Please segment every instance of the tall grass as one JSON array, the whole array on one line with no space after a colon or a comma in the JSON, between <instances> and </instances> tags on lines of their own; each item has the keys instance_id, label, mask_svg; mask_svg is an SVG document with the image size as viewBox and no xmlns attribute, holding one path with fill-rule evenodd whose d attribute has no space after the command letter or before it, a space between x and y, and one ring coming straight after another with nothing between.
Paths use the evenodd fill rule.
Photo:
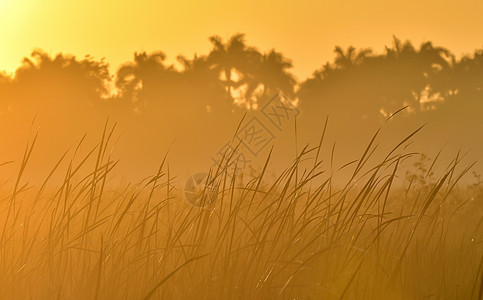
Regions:
<instances>
[{"instance_id":1,"label":"tall grass","mask_svg":"<svg viewBox=\"0 0 483 300\"><path fill-rule=\"evenodd\" d=\"M106 125L100 143L81 158L77 148L63 154L41 186L31 186L22 178L35 147L36 137L27 145L14 186L1 185L0 266L0 299L269 299L479 299L483 298L482 195L479 184L467 189L457 184L473 165L464 165L462 154L447 163L442 174L435 174L435 166L444 164L436 159L424 170L408 170L415 176L404 176L404 166L419 154L405 151L417 130L405 137L378 163L370 164L377 147L377 133L358 159L339 168L352 174L343 187L333 184L338 169L323 169L320 150L324 145L322 137L317 147L306 146L277 178L267 176L271 151L261 171L251 178L228 175L229 163L237 163L227 156L221 167L210 171L210 182L218 187L216 203L205 208L192 207L185 201L170 172L166 157L161 161L157 172L138 183L112 188L107 183L117 163L109 154L114 128ZM62 184L50 183L52 175L64 172ZM65 171L59 168L67 162Z\"/></svg>"}]
</instances>

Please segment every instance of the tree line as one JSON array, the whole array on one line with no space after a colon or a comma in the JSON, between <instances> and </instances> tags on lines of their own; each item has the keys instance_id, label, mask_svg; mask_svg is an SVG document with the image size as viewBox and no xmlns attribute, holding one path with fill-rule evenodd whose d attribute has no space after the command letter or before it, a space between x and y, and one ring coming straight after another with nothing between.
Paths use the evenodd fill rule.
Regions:
<instances>
[{"instance_id":1,"label":"tree line","mask_svg":"<svg viewBox=\"0 0 483 300\"><path fill-rule=\"evenodd\" d=\"M209 53L191 57L177 56L181 68L166 63L166 55L162 52L136 52L132 61L124 63L111 75L109 66L103 59L97 60L90 56L79 58L61 53L52 56L41 50L35 50L30 56L25 58L12 76L0 72L0 113L5 114L29 110L42 110L55 112L93 110L145 115L182 110L197 114L204 113L223 115L257 108L259 103L278 90L299 101L301 108L310 111L340 112L343 118L378 120L409 104L408 114L419 114L438 111L448 111L466 113L483 112L483 50L477 50L458 59L448 48L434 46L432 42L425 42L418 47L409 41L402 41L394 36L393 42L380 53L367 49L335 47L335 56L332 62L328 62L313 72L310 77L302 81L295 78L291 60L275 49L264 52L247 44L244 34L237 34L226 40L214 35L208 39L212 47Z\"/></svg>"}]
</instances>

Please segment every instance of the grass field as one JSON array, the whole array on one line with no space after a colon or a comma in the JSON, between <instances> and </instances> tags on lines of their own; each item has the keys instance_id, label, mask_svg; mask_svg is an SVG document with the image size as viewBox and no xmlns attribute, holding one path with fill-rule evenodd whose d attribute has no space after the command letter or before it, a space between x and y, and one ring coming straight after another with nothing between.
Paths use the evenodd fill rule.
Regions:
<instances>
[{"instance_id":1,"label":"grass field","mask_svg":"<svg viewBox=\"0 0 483 300\"><path fill-rule=\"evenodd\" d=\"M376 135L357 160L329 171L321 167L323 140L314 147L304 147L293 161L288 161L285 172L272 179L266 167L253 176L229 176L228 165L235 162L226 157L225 168L210 170L209 183L217 188L216 202L203 208L190 205L183 197L182 188L174 184L175 176L171 174L166 160L161 162L157 173L140 182L113 187L107 183L116 165L109 152L110 131L106 130L100 143L83 157L69 151L56 163L42 185L30 186L23 176L35 147L35 138L26 148L23 160L18 163L18 177L0 186L0 299L7 299L364 299L483 299L483 188L477 176L474 185L458 183L463 176L471 176L472 162L467 162L462 154L455 154L454 160L445 162L436 158L420 163L420 154L405 151L405 146L411 142L411 132L378 163L370 164L378 142ZM351 174L342 186L332 183L340 168ZM50 182L55 174L64 174L62 183Z\"/></svg>"}]
</instances>

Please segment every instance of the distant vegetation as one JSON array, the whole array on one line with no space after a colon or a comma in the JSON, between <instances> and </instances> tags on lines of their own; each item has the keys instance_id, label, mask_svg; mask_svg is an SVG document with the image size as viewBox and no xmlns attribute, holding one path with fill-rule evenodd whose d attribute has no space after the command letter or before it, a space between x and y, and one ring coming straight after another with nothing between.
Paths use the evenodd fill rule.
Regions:
<instances>
[{"instance_id":1,"label":"distant vegetation","mask_svg":"<svg viewBox=\"0 0 483 300\"><path fill-rule=\"evenodd\" d=\"M114 74L110 74L107 63L88 57L80 58L60 53L53 57L38 49L24 60L13 76L0 75L0 103L2 113L13 113L26 107L42 107L46 109L78 111L92 106L101 109L123 110L127 112L168 111L190 107L200 113L208 111L219 114L229 113L234 109L245 109L256 108L257 101L279 89L294 99L298 98L305 109L343 110L348 117L379 119L406 105L410 105L414 113L436 110L451 110L456 109L462 113L483 109L483 50L477 50L472 54L457 59L448 49L426 42L418 47L407 41L403 42L395 37L392 44L379 53L369 49L341 48L336 46L334 60L320 67L307 79L297 81L291 71L293 66L291 60L276 50L263 52L247 44L243 34L238 34L225 41L217 36L211 37L212 50L207 54L177 58L181 67L165 64L166 55L161 51L150 53L143 52L134 54L134 60L121 65Z\"/></svg>"},{"instance_id":2,"label":"distant vegetation","mask_svg":"<svg viewBox=\"0 0 483 300\"><path fill-rule=\"evenodd\" d=\"M473 157L483 155L483 140L478 132L483 132L483 49L457 59L448 49L426 42L418 46L394 37L392 44L381 50L335 47L335 58L317 69L305 80L294 78L292 61L277 50L262 51L247 43L242 33L225 40L217 36L210 37L211 50L205 54L196 54L192 57L178 56L178 65L168 65L163 51L135 53L132 61L123 64L113 71L104 60L96 60L89 56L80 58L62 53L52 56L40 50L34 51L11 76L0 74L0 139L12 147L0 149L0 156L10 160L23 146L33 119L41 128L41 140L57 147L59 152L75 143L85 133L98 132L108 118L118 124L122 138L119 145L124 158L123 173L133 174L138 168L142 174L152 163L151 159L167 149L176 140L175 161L185 161L188 156L197 161L207 161L232 134L245 112L256 109L276 91L280 90L296 102L301 113L297 121L300 144L317 142L325 117L330 116L330 128L337 145L338 158L344 162L352 159L356 153L353 145L363 144L389 115L403 107L408 106L392 123L392 135L387 138L397 139L410 129L429 124L424 131L424 138L416 141L420 150L432 157L446 144L454 154L458 150L471 150ZM293 143L293 135L287 129L283 136L278 137L278 153ZM38 154L52 161L57 157L52 149L46 149ZM294 128L293 120L285 127Z\"/></svg>"}]
</instances>

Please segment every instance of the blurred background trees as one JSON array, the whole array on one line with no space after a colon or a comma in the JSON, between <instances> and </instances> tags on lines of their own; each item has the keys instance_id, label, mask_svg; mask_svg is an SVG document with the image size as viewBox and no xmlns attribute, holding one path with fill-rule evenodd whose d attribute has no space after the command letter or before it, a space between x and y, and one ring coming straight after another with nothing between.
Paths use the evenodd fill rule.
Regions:
<instances>
[{"instance_id":1,"label":"blurred background trees","mask_svg":"<svg viewBox=\"0 0 483 300\"><path fill-rule=\"evenodd\" d=\"M264 53L247 44L243 34L237 34L225 41L217 35L209 38L212 48L208 54L202 55L195 54L192 58L181 56L177 57L180 66L166 65L166 55L162 51L134 53L133 61L127 62L118 68L113 76L109 72L109 66L103 60L97 61L88 56L80 59L66 54L50 55L40 50L35 50L12 75L0 74L0 96L2 111L28 107L68 109L109 104L123 106L134 113L144 113L155 110L173 110L194 107L198 112L226 114L238 109L256 109L258 100L273 94L277 90L281 90L292 99L299 98L302 108L309 110L340 111L344 117L353 120L365 119L376 120L387 117L390 113L406 105L410 106L410 113L416 113L456 106L461 110L471 107L481 109L483 77L483 49L458 59L447 49L426 42L416 48L410 41L402 41L395 37L391 46L386 47L383 53L376 53L371 49L363 49L334 47L335 58L318 69L307 80L297 81L292 73L293 63L281 53L273 49Z\"/></svg>"},{"instance_id":2,"label":"blurred background trees","mask_svg":"<svg viewBox=\"0 0 483 300\"><path fill-rule=\"evenodd\" d=\"M393 113L404 106L409 107L397 117L400 128L408 128L415 124L428 123L435 124L432 133L459 142L464 138L461 132L472 133L483 130L481 119L483 111L483 49L458 58L447 49L428 41L418 46L394 37L392 43L379 53L371 49L363 49L335 47L333 60L316 69L310 77L303 80L296 79L292 72L292 61L274 48L264 52L247 43L244 34L237 34L225 40L218 36L210 36L211 50L205 54L195 54L191 57L177 56L177 64L168 64L164 52L134 52L133 60L123 64L113 73L106 62L87 56L81 58L60 53L54 56L41 50L36 50L24 60L14 74L0 73L0 114L4 130L34 117L41 118L52 127L64 132L55 137L60 139L74 132L86 131L98 127L108 117L123 124L130 141L147 139L150 132L159 136L169 135L173 138L189 135L196 138L184 144L193 147L208 143L219 143L218 137L230 137L244 112L256 109L279 89L297 104L302 116L299 128L311 141L320 134L320 125L328 114L335 133L363 138L362 131L369 135ZM170 140L159 142L157 149L169 146ZM470 138L481 140L470 134L465 134ZM151 140L149 146L158 143Z\"/></svg>"}]
</instances>

